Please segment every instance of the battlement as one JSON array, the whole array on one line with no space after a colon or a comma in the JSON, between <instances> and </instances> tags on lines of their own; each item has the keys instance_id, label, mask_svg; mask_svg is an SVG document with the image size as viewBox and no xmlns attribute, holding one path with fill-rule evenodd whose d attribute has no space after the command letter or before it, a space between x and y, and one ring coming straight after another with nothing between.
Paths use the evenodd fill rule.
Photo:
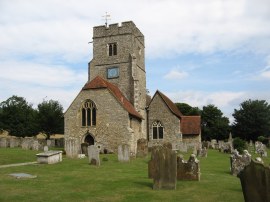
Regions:
<instances>
[{"instance_id":1,"label":"battlement","mask_svg":"<svg viewBox=\"0 0 270 202\"><path fill-rule=\"evenodd\" d=\"M118 35L125 34L132 34L136 36L134 37L138 37L142 38L139 40L143 40L144 38L143 34L140 31L133 22L134 21L125 21L127 22L122 22L120 26L118 23L112 24L110 24L107 28L105 25L93 27L93 39L102 37Z\"/></svg>"}]
</instances>

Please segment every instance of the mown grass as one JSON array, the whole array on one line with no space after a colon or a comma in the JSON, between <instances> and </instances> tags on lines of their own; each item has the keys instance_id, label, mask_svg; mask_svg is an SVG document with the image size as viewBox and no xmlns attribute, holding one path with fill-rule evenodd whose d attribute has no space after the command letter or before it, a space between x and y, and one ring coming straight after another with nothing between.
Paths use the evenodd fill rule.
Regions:
<instances>
[{"instance_id":1,"label":"mown grass","mask_svg":"<svg viewBox=\"0 0 270 202\"><path fill-rule=\"evenodd\" d=\"M244 201L240 181L237 177L230 175L229 171L230 163L228 154L224 154L214 150L209 150L207 158L200 158L201 170L201 181L177 181L177 190L161 190L157 191L152 189L153 181L147 177L147 166L148 158L142 159L137 158L128 163L118 163L116 155L101 155L101 159L106 156L109 160L101 162L101 167L90 166L87 159L72 159L64 158L62 163L50 165L41 164L4 168L0 168L0 201L137 201L198 201L202 202L221 201ZM18 159L28 161L35 161L35 151L27 151L16 148L0 149L0 165L6 164L6 162L12 163ZM8 175L11 173L26 173L38 176L34 179L17 179ZM264 161L270 163L269 158L265 158Z\"/></svg>"}]
</instances>

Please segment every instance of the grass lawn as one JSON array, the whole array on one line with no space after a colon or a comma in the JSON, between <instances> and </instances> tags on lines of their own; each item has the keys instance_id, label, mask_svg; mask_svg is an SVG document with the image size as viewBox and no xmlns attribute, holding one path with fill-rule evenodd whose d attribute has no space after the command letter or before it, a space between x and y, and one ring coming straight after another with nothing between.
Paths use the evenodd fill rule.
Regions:
<instances>
[{"instance_id":1,"label":"grass lawn","mask_svg":"<svg viewBox=\"0 0 270 202\"><path fill-rule=\"evenodd\" d=\"M240 201L244 201L240 181L237 177L230 175L229 171L230 163L228 154L220 153L215 150L208 150L208 158L200 158L201 172L201 181L177 181L177 190L152 190L153 180L147 178L148 169L147 166L148 159L135 159L128 163L118 163L116 155L101 155L101 159L106 156L109 160L107 161L102 161L100 167L90 166L87 159L69 159L64 157L63 162L51 165L39 164L15 167L4 168L0 168L0 201L137 201L197 201L203 202L231 201L235 202ZM23 150L18 148L0 148L0 165L11 163L18 163L32 161L36 160L35 154L39 152ZM26 173L38 176L34 179L17 179L7 175L12 173ZM269 157L264 159L268 166L270 162Z\"/></svg>"}]
</instances>

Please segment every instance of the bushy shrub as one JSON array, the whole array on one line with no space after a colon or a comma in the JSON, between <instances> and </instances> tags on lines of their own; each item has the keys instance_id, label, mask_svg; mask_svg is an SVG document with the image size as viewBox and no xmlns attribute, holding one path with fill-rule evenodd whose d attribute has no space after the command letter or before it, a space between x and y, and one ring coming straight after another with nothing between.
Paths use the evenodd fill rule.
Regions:
<instances>
[{"instance_id":1,"label":"bushy shrub","mask_svg":"<svg viewBox=\"0 0 270 202\"><path fill-rule=\"evenodd\" d=\"M247 149L246 144L246 142L240 138L238 137L236 137L235 139L234 137L233 144L234 149L237 149L241 155L242 152L243 154L243 150Z\"/></svg>"}]
</instances>

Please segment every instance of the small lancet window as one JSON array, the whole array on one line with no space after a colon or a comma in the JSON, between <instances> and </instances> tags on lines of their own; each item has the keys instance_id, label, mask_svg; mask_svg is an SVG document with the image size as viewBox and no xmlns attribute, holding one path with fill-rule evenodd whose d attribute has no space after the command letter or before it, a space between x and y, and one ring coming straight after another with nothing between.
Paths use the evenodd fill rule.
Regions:
<instances>
[{"instance_id":1,"label":"small lancet window","mask_svg":"<svg viewBox=\"0 0 270 202\"><path fill-rule=\"evenodd\" d=\"M86 100L82 106L81 113L82 126L92 126L96 125L96 107L92 100Z\"/></svg>"},{"instance_id":2,"label":"small lancet window","mask_svg":"<svg viewBox=\"0 0 270 202\"><path fill-rule=\"evenodd\" d=\"M109 43L108 46L108 52L109 56L117 55L117 43Z\"/></svg>"},{"instance_id":3,"label":"small lancet window","mask_svg":"<svg viewBox=\"0 0 270 202\"><path fill-rule=\"evenodd\" d=\"M152 129L153 139L163 139L163 127L160 121L155 121L152 125Z\"/></svg>"}]
</instances>

